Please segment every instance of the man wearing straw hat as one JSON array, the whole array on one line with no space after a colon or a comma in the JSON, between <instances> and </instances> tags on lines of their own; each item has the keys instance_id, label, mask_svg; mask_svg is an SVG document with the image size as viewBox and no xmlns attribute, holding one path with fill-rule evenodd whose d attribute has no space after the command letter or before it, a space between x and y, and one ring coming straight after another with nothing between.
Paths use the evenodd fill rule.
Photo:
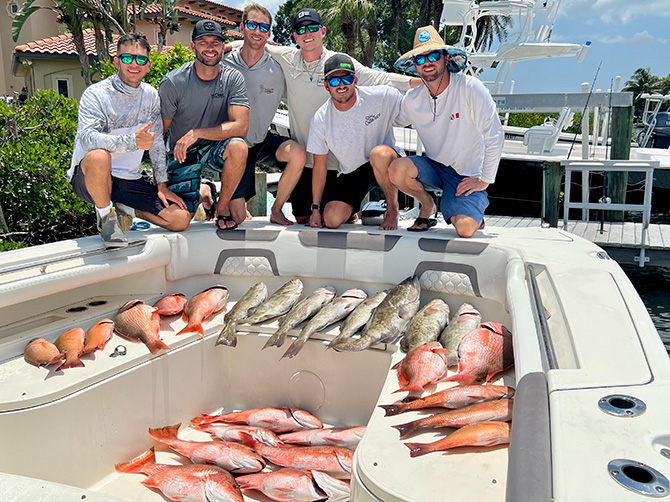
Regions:
<instances>
[{"instance_id":1,"label":"man wearing straw hat","mask_svg":"<svg viewBox=\"0 0 670 502\"><path fill-rule=\"evenodd\" d=\"M424 146L426 155L395 159L388 170L391 182L401 191L417 199L421 205L419 215L408 231L424 231L437 224L433 216L437 209L431 196L425 189L442 191L441 210L445 219L453 224L459 237L471 237L483 224L484 211L489 204L486 189L494 181L503 147L504 135L494 102L485 86L476 78L459 73L467 62L465 53L460 49L447 45L432 26L418 28L415 36L414 48L399 58L394 67L420 76L424 84L407 92L402 102L400 115L395 123L413 124Z\"/></svg>"}]
</instances>

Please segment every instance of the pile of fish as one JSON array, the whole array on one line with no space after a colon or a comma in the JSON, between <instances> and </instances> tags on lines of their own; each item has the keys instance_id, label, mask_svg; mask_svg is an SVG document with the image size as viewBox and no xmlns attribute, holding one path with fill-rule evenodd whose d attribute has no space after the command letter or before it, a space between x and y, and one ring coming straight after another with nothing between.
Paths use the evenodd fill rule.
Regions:
<instances>
[{"instance_id":1,"label":"pile of fish","mask_svg":"<svg viewBox=\"0 0 670 502\"><path fill-rule=\"evenodd\" d=\"M131 300L122 306L113 320L105 318L97 322L85 332L82 328L74 328L60 335L53 344L43 338L37 338L30 341L24 350L24 357L27 362L36 366L50 366L60 363L56 371L74 367L83 367L82 356L104 349L115 333L133 342L144 343L153 355L160 350L170 348L160 338L160 317L168 317L182 314L182 319L188 323L177 335L192 332L203 334L202 321L226 308L228 293L227 287L215 285L188 300L183 293L170 294L160 299L153 307L140 300Z\"/></svg>"},{"instance_id":2,"label":"pile of fish","mask_svg":"<svg viewBox=\"0 0 670 502\"><path fill-rule=\"evenodd\" d=\"M459 309L460 315L450 326L457 327L442 332L442 342L434 341L423 344L411 350L404 359L396 365L400 388L394 392L424 392L428 386L443 382L456 382L460 385L420 398L410 397L390 405L381 405L388 417L409 411L433 408L446 408L450 410L392 426L399 431L401 439L425 428L457 428L444 438L432 443L405 443L413 457L436 451L442 451L465 446L491 446L508 443L513 410L514 389L500 385L478 385L479 381L487 384L496 375L513 366L512 333L499 323L491 322L480 324L473 322L481 320L481 316L472 306L465 304ZM458 365L458 373L448 377L448 368ZM454 335L457 330L462 333ZM442 343L451 347L447 349Z\"/></svg>"},{"instance_id":3,"label":"pile of fish","mask_svg":"<svg viewBox=\"0 0 670 502\"><path fill-rule=\"evenodd\" d=\"M285 407L255 409L219 415L202 415L193 419L191 428L211 435L212 441L187 441L177 437L181 424L148 430L152 438L191 460L193 464L173 465L156 463L154 447L129 462L115 465L118 473L139 473L148 476L141 483L161 493L170 500L243 502L243 490L258 490L268 498L279 501L329 501L334 502L348 500L350 488L347 481L351 475L353 452L365 431L365 427L325 428L318 418L303 410Z\"/></svg>"}]
</instances>

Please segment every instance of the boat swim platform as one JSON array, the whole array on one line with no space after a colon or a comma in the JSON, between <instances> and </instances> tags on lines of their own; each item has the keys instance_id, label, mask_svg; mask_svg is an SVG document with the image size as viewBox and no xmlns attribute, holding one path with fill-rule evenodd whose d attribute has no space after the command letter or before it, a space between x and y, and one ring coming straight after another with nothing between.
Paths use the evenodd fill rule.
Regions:
<instances>
[{"instance_id":1,"label":"boat swim platform","mask_svg":"<svg viewBox=\"0 0 670 502\"><path fill-rule=\"evenodd\" d=\"M642 222L614 222L604 221L603 226L603 232L600 231L601 221L569 220L567 228L568 232L591 241L606 250L611 257L621 264L630 264L637 265L640 251L642 228ZM670 225L650 223L647 232L646 256L650 259L645 265L651 266L670 267ZM498 227L538 227L542 225L542 219L537 217L507 216L485 215L486 229ZM560 221L559 228L563 227Z\"/></svg>"}]
</instances>

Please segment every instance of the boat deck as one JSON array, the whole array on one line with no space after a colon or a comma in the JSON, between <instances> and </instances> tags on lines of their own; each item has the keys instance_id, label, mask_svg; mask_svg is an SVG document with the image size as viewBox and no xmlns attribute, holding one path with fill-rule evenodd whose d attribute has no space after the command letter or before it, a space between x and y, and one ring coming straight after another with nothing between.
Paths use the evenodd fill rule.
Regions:
<instances>
[{"instance_id":1,"label":"boat deck","mask_svg":"<svg viewBox=\"0 0 670 502\"><path fill-rule=\"evenodd\" d=\"M642 223L628 222L604 222L602 234L599 221L569 220L567 230L571 233L589 240L606 249L611 256L621 263L635 263L634 257L638 256L641 242ZM670 253L666 253L670 248L670 224L650 224L647 233L647 254L650 258L649 265L664 266L670 266ZM486 216L486 228L497 227L511 228L516 227L537 227L541 225L541 218L526 217L496 216ZM562 228L562 219L559 223L559 228Z\"/></svg>"}]
</instances>

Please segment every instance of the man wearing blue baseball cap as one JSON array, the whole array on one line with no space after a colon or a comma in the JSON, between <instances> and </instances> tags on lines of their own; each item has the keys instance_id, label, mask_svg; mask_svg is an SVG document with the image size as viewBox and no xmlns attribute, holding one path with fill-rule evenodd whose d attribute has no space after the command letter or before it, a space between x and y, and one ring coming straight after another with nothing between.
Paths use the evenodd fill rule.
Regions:
<instances>
[{"instance_id":1,"label":"man wearing blue baseball cap","mask_svg":"<svg viewBox=\"0 0 670 502\"><path fill-rule=\"evenodd\" d=\"M389 169L390 181L401 191L417 199L421 205L419 216L408 231L425 231L437 223L432 217L438 208L425 188L442 191L441 208L445 220L452 223L460 237L471 237L483 224L484 211L488 205L487 186L494 182L503 148L504 135L495 104L488 91L479 79L458 73L466 65L466 55L462 50L445 44L432 25L417 29L413 48L396 61L395 67L420 76L424 84L408 92L403 99L397 122L403 125L413 124L424 146L426 156L413 156L394 160Z\"/></svg>"}]
</instances>

